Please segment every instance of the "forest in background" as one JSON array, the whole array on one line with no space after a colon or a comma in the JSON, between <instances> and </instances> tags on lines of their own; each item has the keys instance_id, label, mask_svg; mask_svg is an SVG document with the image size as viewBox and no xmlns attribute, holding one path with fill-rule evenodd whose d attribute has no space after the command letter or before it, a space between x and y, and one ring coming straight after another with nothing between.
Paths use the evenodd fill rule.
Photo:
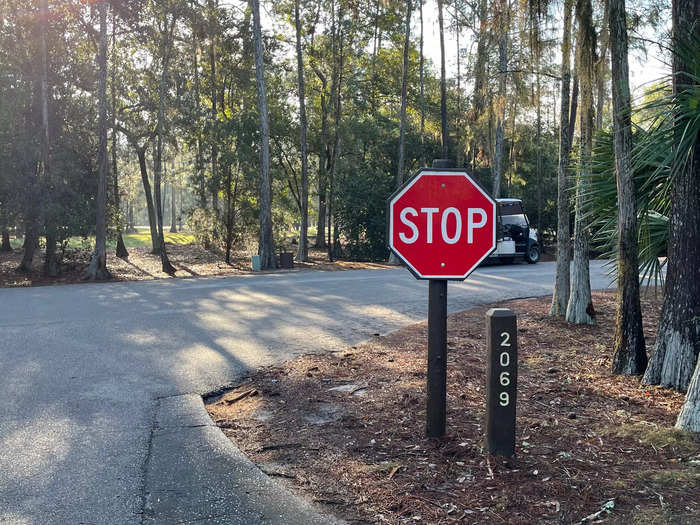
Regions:
<instances>
[{"instance_id":1,"label":"forest in background","mask_svg":"<svg viewBox=\"0 0 700 525\"><path fill-rule=\"evenodd\" d=\"M365 2L313 1L262 3L264 19L271 29L262 35L270 137L271 214L275 241L286 241L301 225L303 201L307 202L313 245L324 249L331 243L330 256L369 260L386 260L385 202L400 180L441 156L440 66L425 58L425 40L437 32L423 24L423 4L369 0ZM260 160L258 107L252 11L245 2L200 1L111 2L105 15L106 105L108 132L107 234L112 238L139 225L150 225L157 252L158 204L170 229L178 219L196 233L199 242L223 253L255 245L258 233ZM46 2L47 22L42 23L42 2L3 2L0 41L3 143L0 223L4 232L23 237L26 215L36 214L39 237L60 245L72 237L94 236L99 145L100 3ZM455 49L446 74L446 113L450 155L490 190L499 180L498 196L523 198L533 226L552 239L556 230L556 175L559 144L561 5L453 1L444 4L444 30ZM610 125L609 63L605 38L600 41L601 69L596 95L597 126ZM42 170L42 48L45 44L49 174L37 173L34 186L25 184L28 172ZM296 33L298 33L305 96L307 165L302 167ZM404 159L399 159L402 79L404 46L407 50ZM666 5L658 4L634 19L634 25L656 25ZM596 5L595 25L601 31L605 15L603 4ZM48 258L62 251L48 248ZM61 265L50 260L53 272Z\"/></svg>"},{"instance_id":2,"label":"forest in background","mask_svg":"<svg viewBox=\"0 0 700 525\"><path fill-rule=\"evenodd\" d=\"M185 222L199 244L230 263L232 251L258 252L263 270L276 267L276 251L296 246L298 262L307 260L309 245L326 251L328 259L386 260L386 198L418 168L438 158L455 160L496 197L521 197L541 238L557 239L557 271L551 313L578 324L595 323L588 271L591 241L617 261L618 298L613 371L644 376L644 382L689 391L678 426L700 429L700 368L696 366L700 343L700 176L698 97L700 33L697 1L564 0L560 2L493 0L461 1L315 0L227 2L216 0L0 1L0 230L4 251L21 241L23 257L16 271L28 273L41 253L46 275L60 275L71 238L95 239L86 279L109 279L107 240L112 239L118 258L129 257L121 235L145 221L149 227L152 251L160 256L164 273L177 272L169 260L165 232ZM639 265L661 279L667 266L663 312L655 349L648 360L641 324ZM628 49L654 47L669 63L670 80L650 87L644 100L631 101ZM441 52L440 65L425 58L425 10L437 11ZM456 61L447 68L444 35L454 41Z\"/></svg>"}]
</instances>

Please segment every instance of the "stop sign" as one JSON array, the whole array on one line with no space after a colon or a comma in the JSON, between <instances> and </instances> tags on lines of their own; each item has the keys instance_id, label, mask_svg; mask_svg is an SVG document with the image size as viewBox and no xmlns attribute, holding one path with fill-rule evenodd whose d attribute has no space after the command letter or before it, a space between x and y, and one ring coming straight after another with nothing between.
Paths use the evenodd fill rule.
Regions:
<instances>
[{"instance_id":1,"label":"stop sign","mask_svg":"<svg viewBox=\"0 0 700 525\"><path fill-rule=\"evenodd\" d=\"M420 279L464 280L496 247L496 203L464 170L422 170L407 183L389 200L389 240L391 250L406 263L414 275Z\"/></svg>"}]
</instances>

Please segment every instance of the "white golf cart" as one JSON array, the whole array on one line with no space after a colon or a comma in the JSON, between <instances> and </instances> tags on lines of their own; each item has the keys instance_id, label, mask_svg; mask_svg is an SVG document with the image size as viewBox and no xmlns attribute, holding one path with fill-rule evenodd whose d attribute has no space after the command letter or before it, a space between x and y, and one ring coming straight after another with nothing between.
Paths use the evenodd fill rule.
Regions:
<instances>
[{"instance_id":1,"label":"white golf cart","mask_svg":"<svg viewBox=\"0 0 700 525\"><path fill-rule=\"evenodd\" d=\"M530 264L534 264L539 261L541 248L537 233L530 225L520 199L496 199L498 207L498 225L497 250L489 257L489 261L499 261L503 263L510 264L521 258Z\"/></svg>"}]
</instances>

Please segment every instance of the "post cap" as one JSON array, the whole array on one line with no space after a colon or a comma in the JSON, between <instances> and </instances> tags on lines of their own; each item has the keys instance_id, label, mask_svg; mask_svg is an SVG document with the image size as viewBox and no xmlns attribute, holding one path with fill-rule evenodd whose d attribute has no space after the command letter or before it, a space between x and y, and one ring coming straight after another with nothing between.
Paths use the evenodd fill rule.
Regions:
<instances>
[{"instance_id":1,"label":"post cap","mask_svg":"<svg viewBox=\"0 0 700 525\"><path fill-rule=\"evenodd\" d=\"M493 308L487 311L486 316L490 318L497 317L515 317L515 313L509 309L501 308Z\"/></svg>"}]
</instances>

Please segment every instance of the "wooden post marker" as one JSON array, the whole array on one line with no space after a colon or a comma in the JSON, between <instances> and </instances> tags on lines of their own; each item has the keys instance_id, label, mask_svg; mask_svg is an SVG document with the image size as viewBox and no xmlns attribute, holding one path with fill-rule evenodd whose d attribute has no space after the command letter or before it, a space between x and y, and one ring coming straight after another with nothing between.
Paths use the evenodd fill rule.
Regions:
<instances>
[{"instance_id":1,"label":"wooden post marker","mask_svg":"<svg viewBox=\"0 0 700 525\"><path fill-rule=\"evenodd\" d=\"M517 322L516 315L508 309L491 309L486 313L487 329L487 341L489 356L487 367L487 386L486 390L487 402L486 441L488 453L509 457L514 456L515 448L517 384L518 362L517 337Z\"/></svg>"},{"instance_id":2,"label":"wooden post marker","mask_svg":"<svg viewBox=\"0 0 700 525\"><path fill-rule=\"evenodd\" d=\"M447 280L429 280L428 338L427 391L426 433L428 437L441 437L445 434L446 426L446 400L447 364Z\"/></svg>"}]
</instances>

